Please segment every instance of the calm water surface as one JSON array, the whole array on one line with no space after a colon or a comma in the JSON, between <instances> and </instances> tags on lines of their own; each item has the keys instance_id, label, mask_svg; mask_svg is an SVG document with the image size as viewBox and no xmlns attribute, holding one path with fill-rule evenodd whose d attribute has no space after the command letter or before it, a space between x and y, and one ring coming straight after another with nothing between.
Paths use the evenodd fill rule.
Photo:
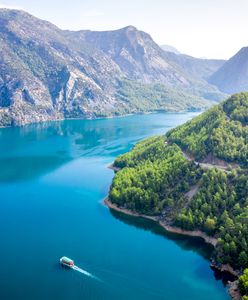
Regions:
<instances>
[{"instance_id":1,"label":"calm water surface","mask_svg":"<svg viewBox=\"0 0 248 300\"><path fill-rule=\"evenodd\" d=\"M0 299L6 300L51 299L71 300L82 299L126 299L160 299L177 300L181 299L200 300L220 300L229 299L226 289L220 280L216 280L207 260L210 249L206 248L202 242L196 239L191 240L167 234L153 223L139 219L135 219L112 212L102 205L102 201L106 196L114 173L106 167L116 156L127 151L139 140L147 136L162 133L193 117L194 113L185 114L165 114L143 115L112 119L89 121L71 121L55 122L28 126L21 128L0 129L0 237L1 241L0 248L1 263L0 272ZM63 254L74 259L77 265L96 276L99 280L88 277L78 272L61 268L58 262Z\"/></svg>"}]
</instances>

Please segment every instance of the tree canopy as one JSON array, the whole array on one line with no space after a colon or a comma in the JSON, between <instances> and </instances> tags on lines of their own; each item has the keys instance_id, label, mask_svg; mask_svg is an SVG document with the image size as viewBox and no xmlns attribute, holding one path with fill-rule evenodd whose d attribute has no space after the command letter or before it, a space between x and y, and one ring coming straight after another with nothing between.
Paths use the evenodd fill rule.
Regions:
<instances>
[{"instance_id":1,"label":"tree canopy","mask_svg":"<svg viewBox=\"0 0 248 300\"><path fill-rule=\"evenodd\" d=\"M242 270L248 267L248 127L248 92L234 95L222 103L188 122L168 132L165 136L149 138L139 143L128 153L117 158L114 165L121 169L114 177L109 196L111 201L119 206L141 213L149 215L157 215L159 219L186 230L200 230L218 240L214 255L216 262L229 264L235 268ZM216 167L203 168L200 162L209 156L228 163L234 163L240 167L228 170ZM242 280L248 276L246 270L240 282L247 295L246 284Z\"/></svg>"}]
</instances>

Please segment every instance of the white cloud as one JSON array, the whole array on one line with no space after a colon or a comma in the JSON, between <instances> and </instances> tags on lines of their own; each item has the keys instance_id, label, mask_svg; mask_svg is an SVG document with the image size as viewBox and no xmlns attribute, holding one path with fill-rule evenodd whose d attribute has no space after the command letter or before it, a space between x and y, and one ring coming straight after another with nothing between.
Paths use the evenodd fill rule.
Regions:
<instances>
[{"instance_id":1,"label":"white cloud","mask_svg":"<svg viewBox=\"0 0 248 300\"><path fill-rule=\"evenodd\" d=\"M103 12L92 10L87 11L83 12L82 16L85 17L96 17L104 15Z\"/></svg>"}]
</instances>

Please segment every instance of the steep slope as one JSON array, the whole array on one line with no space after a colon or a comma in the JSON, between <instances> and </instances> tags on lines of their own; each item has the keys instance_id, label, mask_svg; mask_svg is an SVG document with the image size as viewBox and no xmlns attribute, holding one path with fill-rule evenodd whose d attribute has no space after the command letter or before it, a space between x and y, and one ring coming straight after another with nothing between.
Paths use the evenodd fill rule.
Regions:
<instances>
[{"instance_id":1,"label":"steep slope","mask_svg":"<svg viewBox=\"0 0 248 300\"><path fill-rule=\"evenodd\" d=\"M160 46L163 50L167 52L171 52L177 54L181 54L175 47L168 45L160 45Z\"/></svg>"},{"instance_id":2,"label":"steep slope","mask_svg":"<svg viewBox=\"0 0 248 300\"><path fill-rule=\"evenodd\" d=\"M61 30L52 24L34 17L24 11L0 9L0 126L21 125L34 122L68 118L92 118L158 110L179 110L204 109L211 104L208 100L218 100L224 96L214 87L201 78L193 77L177 64L167 58L165 53L151 38L148 34L141 32L130 26L122 29L110 32L94 32L84 31L74 32Z\"/></svg>"},{"instance_id":3,"label":"steep slope","mask_svg":"<svg viewBox=\"0 0 248 300\"><path fill-rule=\"evenodd\" d=\"M183 68L183 69L187 71L188 74L191 74L191 76L198 77L202 78L202 79L206 80L211 76L218 70L220 69L225 62L225 60L205 59L201 59L192 57L188 55L182 54L177 54L169 52L170 53L166 53L166 56L169 61L172 61Z\"/></svg>"},{"instance_id":4,"label":"steep slope","mask_svg":"<svg viewBox=\"0 0 248 300\"><path fill-rule=\"evenodd\" d=\"M188 122L168 132L166 136L150 138L137 144L132 151L117 158L113 165L120 169L114 177L109 196L110 201L118 208L151 216L158 220L166 227L170 226L189 231L201 236L209 238L216 247L214 258L217 263L230 264L235 268L240 270L248 266L248 197L248 139L248 93L241 93L233 96L218 106L213 107L208 111ZM209 157L214 160L205 164L200 162Z\"/></svg>"},{"instance_id":5,"label":"steep slope","mask_svg":"<svg viewBox=\"0 0 248 300\"><path fill-rule=\"evenodd\" d=\"M175 68L164 59L163 60L164 53L161 48L157 45L147 33L137 30L134 26L129 26L118 30L102 32L97 32L85 31L80 33L82 39L95 47L100 49L107 54L116 62L127 77L132 79L141 80L144 82L149 83L154 82L154 80L171 85L172 86L175 84L189 85L188 80L182 76Z\"/></svg>"},{"instance_id":6,"label":"steep slope","mask_svg":"<svg viewBox=\"0 0 248 300\"><path fill-rule=\"evenodd\" d=\"M209 82L215 85L222 91L228 93L235 93L244 91L248 91L248 47L244 47L236 54L231 58L215 73L210 77Z\"/></svg>"},{"instance_id":7,"label":"steep slope","mask_svg":"<svg viewBox=\"0 0 248 300\"><path fill-rule=\"evenodd\" d=\"M110 95L115 91L113 87L117 82L117 78L121 76L121 72L116 64L108 59L104 54L96 50L92 51L87 45L82 44L78 45L72 44L64 38L61 30L49 23L38 19L24 12L1 9L0 14L0 37L1 41L0 48L1 59L0 66L0 84L1 104L3 108L1 112L1 121L4 125L19 124L58 118L83 116L88 117L94 115L96 109L101 115L101 111L112 110L117 101Z\"/></svg>"},{"instance_id":8,"label":"steep slope","mask_svg":"<svg viewBox=\"0 0 248 300\"><path fill-rule=\"evenodd\" d=\"M185 68L175 54L166 52L154 42L150 35L142 31L137 30L134 26L129 26L118 30L97 32L89 31L81 31L77 33L74 33L78 38L99 49L109 56L120 68L127 78L145 83L158 83L163 84L171 88L183 89L183 91L208 99L216 101L224 98L214 86L209 85L197 72L189 72L190 68ZM202 68L206 67L207 63L202 67ZM210 74L207 70L206 74Z\"/></svg>"},{"instance_id":9,"label":"steep slope","mask_svg":"<svg viewBox=\"0 0 248 300\"><path fill-rule=\"evenodd\" d=\"M222 104L211 109L206 113L186 124L171 131L167 135L169 141L177 144L188 153L198 159L196 160L206 160L212 157L212 159L217 158L232 163L237 163L246 167L248 167L248 115L248 93L241 93L234 95Z\"/></svg>"}]
</instances>

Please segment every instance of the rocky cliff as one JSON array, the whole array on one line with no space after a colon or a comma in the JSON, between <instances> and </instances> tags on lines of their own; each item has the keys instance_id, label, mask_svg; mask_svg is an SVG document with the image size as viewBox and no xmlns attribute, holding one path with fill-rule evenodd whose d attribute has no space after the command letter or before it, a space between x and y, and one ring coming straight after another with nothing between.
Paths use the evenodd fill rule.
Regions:
<instances>
[{"instance_id":1,"label":"rocky cliff","mask_svg":"<svg viewBox=\"0 0 248 300\"><path fill-rule=\"evenodd\" d=\"M39 19L23 11L0 9L0 126L21 125L34 122L68 118L93 118L156 110L178 110L201 109L222 98L223 94L216 88L207 83L202 77L191 73L179 62L172 58L155 43L149 35L131 26L118 30L106 32L78 31L80 32L64 31L50 23Z\"/></svg>"}]
</instances>

